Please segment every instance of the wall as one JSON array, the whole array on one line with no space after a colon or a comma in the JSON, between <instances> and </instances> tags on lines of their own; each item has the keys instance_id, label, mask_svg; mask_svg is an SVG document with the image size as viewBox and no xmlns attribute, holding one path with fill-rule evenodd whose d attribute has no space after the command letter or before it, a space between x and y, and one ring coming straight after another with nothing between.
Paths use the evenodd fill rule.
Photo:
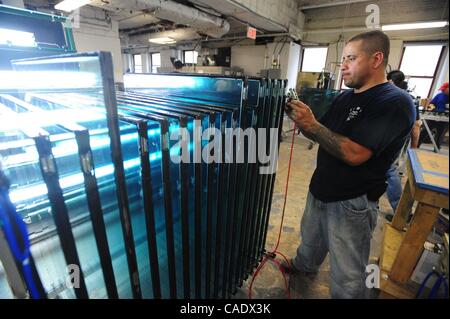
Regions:
<instances>
[{"instance_id":1,"label":"wall","mask_svg":"<svg viewBox=\"0 0 450 319\"><path fill-rule=\"evenodd\" d=\"M257 76L260 70L266 68L269 61L267 60L265 65L266 46L233 46L231 49L231 67L238 67L242 68L247 75Z\"/></svg>"},{"instance_id":2,"label":"wall","mask_svg":"<svg viewBox=\"0 0 450 319\"><path fill-rule=\"evenodd\" d=\"M116 82L123 82L123 69L122 56L117 22L113 21L109 23L97 15L103 14L97 10L91 9L81 9L81 18L79 28L74 27L73 30L74 39L77 52L94 51L107 51L112 53L115 81Z\"/></svg>"},{"instance_id":3,"label":"wall","mask_svg":"<svg viewBox=\"0 0 450 319\"><path fill-rule=\"evenodd\" d=\"M292 46L290 42L280 41L276 43L270 43L266 45L249 45L231 46L231 67L239 67L243 69L246 75L259 76L259 70L271 68L272 58L277 58L280 54L280 65L282 78L287 78L288 74L289 58L289 54Z\"/></svg>"},{"instance_id":4,"label":"wall","mask_svg":"<svg viewBox=\"0 0 450 319\"><path fill-rule=\"evenodd\" d=\"M4 0L2 1L3 5L5 5L20 8L24 8L24 4L23 0Z\"/></svg>"}]
</instances>

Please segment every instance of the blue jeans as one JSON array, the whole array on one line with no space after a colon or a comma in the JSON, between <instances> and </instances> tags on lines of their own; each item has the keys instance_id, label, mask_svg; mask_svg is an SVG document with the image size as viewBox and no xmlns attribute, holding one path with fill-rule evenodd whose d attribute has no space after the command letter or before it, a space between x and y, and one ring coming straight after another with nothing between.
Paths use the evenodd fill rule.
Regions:
<instances>
[{"instance_id":1,"label":"blue jeans","mask_svg":"<svg viewBox=\"0 0 450 319\"><path fill-rule=\"evenodd\" d=\"M396 166L393 164L388 170L386 174L387 174L387 182L388 184L386 192L389 201L394 213L395 213L398 204L402 193L402 189L401 180Z\"/></svg>"},{"instance_id":2,"label":"blue jeans","mask_svg":"<svg viewBox=\"0 0 450 319\"><path fill-rule=\"evenodd\" d=\"M301 243L297 250L297 254L293 261L294 267L301 271L312 272L317 272L329 251L330 255L331 279L331 298L367 298L369 292L365 285L366 273L366 268L369 259L371 238L377 222L378 203L369 201L365 195L349 200L337 202L325 203L315 199L312 194L308 193L305 211L301 223Z\"/></svg>"}]
</instances>

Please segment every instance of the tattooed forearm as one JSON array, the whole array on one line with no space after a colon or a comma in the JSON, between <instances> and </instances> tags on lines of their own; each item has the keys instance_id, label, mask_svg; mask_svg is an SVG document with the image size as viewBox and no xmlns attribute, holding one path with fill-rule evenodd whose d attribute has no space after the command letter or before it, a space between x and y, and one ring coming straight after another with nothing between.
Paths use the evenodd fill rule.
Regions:
<instances>
[{"instance_id":1,"label":"tattooed forearm","mask_svg":"<svg viewBox=\"0 0 450 319\"><path fill-rule=\"evenodd\" d=\"M322 148L329 153L337 158L347 162L346 154L343 150L343 145L346 139L345 137L333 132L327 128L320 124L316 124L312 129L308 131L305 135L319 143Z\"/></svg>"}]
</instances>

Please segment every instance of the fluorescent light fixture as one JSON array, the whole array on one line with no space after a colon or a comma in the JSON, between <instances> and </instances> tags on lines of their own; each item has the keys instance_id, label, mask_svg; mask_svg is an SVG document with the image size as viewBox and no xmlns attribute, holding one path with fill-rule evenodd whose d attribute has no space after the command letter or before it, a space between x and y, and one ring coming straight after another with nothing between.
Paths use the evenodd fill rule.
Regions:
<instances>
[{"instance_id":1,"label":"fluorescent light fixture","mask_svg":"<svg viewBox=\"0 0 450 319\"><path fill-rule=\"evenodd\" d=\"M444 27L448 25L448 21L434 21L432 22L420 22L416 23L398 24L393 24L383 25L382 28L383 31L404 30L418 29L435 28L439 28Z\"/></svg>"},{"instance_id":2,"label":"fluorescent light fixture","mask_svg":"<svg viewBox=\"0 0 450 319\"><path fill-rule=\"evenodd\" d=\"M55 5L55 9L67 12L70 12L81 7L90 3L92 1L90 0L65 0Z\"/></svg>"},{"instance_id":3,"label":"fluorescent light fixture","mask_svg":"<svg viewBox=\"0 0 450 319\"><path fill-rule=\"evenodd\" d=\"M159 38L155 38L149 39L149 42L159 44L173 44L177 41L169 37L161 37Z\"/></svg>"},{"instance_id":4,"label":"fluorescent light fixture","mask_svg":"<svg viewBox=\"0 0 450 319\"><path fill-rule=\"evenodd\" d=\"M34 33L28 32L20 31L9 29L0 28L0 44L5 45L17 46L26 47L36 47L35 36L34 38Z\"/></svg>"}]
</instances>

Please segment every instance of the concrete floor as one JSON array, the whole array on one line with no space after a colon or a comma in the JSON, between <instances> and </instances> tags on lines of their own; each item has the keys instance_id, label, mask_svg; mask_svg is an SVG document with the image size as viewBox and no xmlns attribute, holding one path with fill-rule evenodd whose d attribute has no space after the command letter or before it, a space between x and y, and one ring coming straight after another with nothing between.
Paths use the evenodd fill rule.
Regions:
<instances>
[{"instance_id":1,"label":"concrete floor","mask_svg":"<svg viewBox=\"0 0 450 319\"><path fill-rule=\"evenodd\" d=\"M289 258L295 256L296 250L300 242L300 222L305 204L310 180L316 166L316 161L318 145L309 150L310 142L302 136L296 136L295 141L288 195L280 244L278 250ZM279 232L284 200L284 194L291 144L291 135L281 142L279 164L276 180L266 244L266 251L272 251L275 247ZM292 299L330 299L330 267L328 256L322 265L318 274L314 280L301 276L287 277ZM253 284L252 298L271 299L287 298L286 285L282 274L274 264L269 262L265 264ZM369 262L375 263L380 254L382 239L382 227L386 221L385 214L393 212L385 194L378 203L380 208L377 225L372 238L370 258ZM253 277L249 277L233 298L248 298L249 284ZM406 178L402 177L402 183L406 183ZM448 147L444 150L448 155ZM374 291L374 298L378 292ZM281 256L277 260L282 261ZM423 148L428 148L425 144Z\"/></svg>"}]
</instances>

